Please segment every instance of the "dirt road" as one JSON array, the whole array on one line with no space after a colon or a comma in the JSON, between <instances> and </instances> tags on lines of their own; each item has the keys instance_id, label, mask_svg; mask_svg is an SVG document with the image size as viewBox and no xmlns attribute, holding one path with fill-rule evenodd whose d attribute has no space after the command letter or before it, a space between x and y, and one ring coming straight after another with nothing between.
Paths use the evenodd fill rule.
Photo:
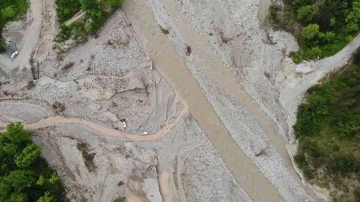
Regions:
<instances>
[{"instance_id":1,"label":"dirt road","mask_svg":"<svg viewBox=\"0 0 360 202\"><path fill-rule=\"evenodd\" d=\"M315 71L305 76L300 82L295 85L289 85L285 92L282 94L282 98L283 102L288 103L292 102L294 100L298 100L298 98L302 96L302 94L306 92L306 90L318 82L322 78L329 73L347 64L349 60L356 51L360 46L360 33L355 39L339 52L333 56L325 58L316 62L315 65L316 66Z\"/></svg>"},{"instance_id":2,"label":"dirt road","mask_svg":"<svg viewBox=\"0 0 360 202\"><path fill-rule=\"evenodd\" d=\"M116 136L124 137L136 141L152 141L157 140L163 137L169 133L173 127L175 127L188 112L188 108L185 104L185 106L180 112L175 121L165 125L162 129L154 134L150 135L143 136L141 135L127 134L119 130L110 129L95 123L86 120L75 118L66 118L62 116L51 116L43 119L35 123L27 124L23 123L25 129L32 131L38 130L38 129L50 127L55 126L61 124L79 124L84 125L100 133L105 135ZM6 128L7 123L0 122L0 128ZM35 107L26 103L16 103L16 105L21 105ZM9 120L13 119L13 117L5 117L8 115L4 114L3 116ZM176 111L175 109L172 114L175 115ZM22 121L17 119L13 122ZM176 103L179 99L175 99Z\"/></svg>"},{"instance_id":3,"label":"dirt road","mask_svg":"<svg viewBox=\"0 0 360 202\"><path fill-rule=\"evenodd\" d=\"M42 20L43 4L44 6L43 0L37 0L35 1L30 1L30 9L31 15L30 24L27 28L24 34L24 38L23 45L22 47L18 47L19 55L12 61L7 55L3 54L0 55L0 61L6 66L8 71L12 70L14 68L18 67L22 69L24 67L30 69L29 60L32 52L37 44L39 38Z\"/></svg>"}]
</instances>

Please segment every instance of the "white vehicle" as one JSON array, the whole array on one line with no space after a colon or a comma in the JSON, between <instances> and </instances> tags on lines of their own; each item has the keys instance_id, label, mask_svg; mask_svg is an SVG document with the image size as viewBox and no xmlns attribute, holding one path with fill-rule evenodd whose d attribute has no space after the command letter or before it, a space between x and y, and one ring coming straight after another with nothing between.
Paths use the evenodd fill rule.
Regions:
<instances>
[{"instance_id":1,"label":"white vehicle","mask_svg":"<svg viewBox=\"0 0 360 202\"><path fill-rule=\"evenodd\" d=\"M11 59L13 59L18 55L18 51L16 51L11 55Z\"/></svg>"}]
</instances>

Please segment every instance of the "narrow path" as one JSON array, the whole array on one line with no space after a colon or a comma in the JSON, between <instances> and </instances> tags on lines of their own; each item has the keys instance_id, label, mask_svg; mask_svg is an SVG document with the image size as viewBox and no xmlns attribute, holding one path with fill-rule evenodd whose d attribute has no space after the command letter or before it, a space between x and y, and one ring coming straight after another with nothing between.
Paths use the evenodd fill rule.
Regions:
<instances>
[{"instance_id":1,"label":"narrow path","mask_svg":"<svg viewBox=\"0 0 360 202\"><path fill-rule=\"evenodd\" d=\"M306 77L296 85L290 86L282 96L283 102L287 103L291 102L301 95L309 88L314 85L322 78L327 74L337 69L342 67L347 64L352 56L360 46L360 33L357 37L339 52L333 56L325 58L321 60L317 61L315 65L316 67L315 71L305 76Z\"/></svg>"},{"instance_id":2,"label":"narrow path","mask_svg":"<svg viewBox=\"0 0 360 202\"><path fill-rule=\"evenodd\" d=\"M214 111L203 95L198 85L181 60L175 50L173 45L168 39L166 35L162 33L159 27L148 9L141 0L128 0L123 5L123 9L130 21L135 32L142 42L147 56L154 61L154 66L160 73L164 77L186 102L189 107L189 111L194 117L204 131L208 136L219 154L222 158L228 168L240 185L254 201L282 201L276 190L267 180L258 169L244 153L235 142Z\"/></svg>"},{"instance_id":3,"label":"narrow path","mask_svg":"<svg viewBox=\"0 0 360 202\"><path fill-rule=\"evenodd\" d=\"M35 131L39 129L44 128L55 126L61 124L80 124L88 127L104 135L116 136L125 138L136 141L154 141L160 139L169 133L171 129L175 127L188 112L187 106L186 105L175 120L175 121L171 123L166 125L159 131L154 134L150 135L143 136L139 135L127 134L119 130L111 129L89 121L76 118L66 118L62 116L58 116L50 117L43 119L35 123L27 124L23 123L25 129L31 131ZM0 121L0 128L6 128L7 123L5 123Z\"/></svg>"},{"instance_id":4,"label":"narrow path","mask_svg":"<svg viewBox=\"0 0 360 202\"><path fill-rule=\"evenodd\" d=\"M81 11L76 14L70 19L63 24L68 25L69 25L78 20L86 15L85 11Z\"/></svg>"}]
</instances>

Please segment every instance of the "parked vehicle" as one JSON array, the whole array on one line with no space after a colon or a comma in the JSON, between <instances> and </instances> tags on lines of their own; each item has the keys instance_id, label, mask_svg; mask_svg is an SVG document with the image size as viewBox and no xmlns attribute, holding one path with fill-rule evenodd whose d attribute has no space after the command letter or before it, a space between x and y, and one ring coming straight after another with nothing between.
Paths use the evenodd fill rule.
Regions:
<instances>
[{"instance_id":1,"label":"parked vehicle","mask_svg":"<svg viewBox=\"0 0 360 202\"><path fill-rule=\"evenodd\" d=\"M12 59L13 59L18 55L18 51L14 51L16 52L12 53L11 58Z\"/></svg>"}]
</instances>

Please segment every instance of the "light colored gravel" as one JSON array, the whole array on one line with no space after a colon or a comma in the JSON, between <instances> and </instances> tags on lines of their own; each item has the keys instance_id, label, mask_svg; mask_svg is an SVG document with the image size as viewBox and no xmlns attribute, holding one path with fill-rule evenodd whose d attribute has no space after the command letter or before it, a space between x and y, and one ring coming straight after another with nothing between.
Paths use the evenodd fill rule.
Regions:
<instances>
[{"instance_id":1,"label":"light colored gravel","mask_svg":"<svg viewBox=\"0 0 360 202\"><path fill-rule=\"evenodd\" d=\"M133 194L145 197L151 202L156 202L161 201L157 179L157 173L156 169L157 161L155 150L139 148L133 143L117 138L116 141L108 141L107 137L102 137L94 131L87 127L75 124L66 124L37 131L34 141L42 146L42 154L52 167L56 169L64 184L67 189L67 196L72 201L102 201L107 202L122 197L130 198L128 190ZM85 160L77 147L80 142L87 145L87 152L94 155L93 162L95 167L93 171L89 170L85 164Z\"/></svg>"},{"instance_id":2,"label":"light colored gravel","mask_svg":"<svg viewBox=\"0 0 360 202\"><path fill-rule=\"evenodd\" d=\"M187 201L192 202L226 202L231 201L235 202L246 201L252 201L238 184L226 167L224 163L218 155L209 140L191 116L189 116L172 131L173 135L178 135L182 133L187 134L187 141L179 150L177 154L176 163L179 169L175 171L182 177L178 180L182 183Z\"/></svg>"},{"instance_id":3,"label":"light colored gravel","mask_svg":"<svg viewBox=\"0 0 360 202\"><path fill-rule=\"evenodd\" d=\"M10 118L13 119L20 120L26 123L33 123L45 118L49 116L48 112L43 109L37 105L27 104L12 102L0 102L0 114ZM6 122L1 117L0 118L1 121ZM50 114L54 114L52 113L50 112Z\"/></svg>"},{"instance_id":4,"label":"light colored gravel","mask_svg":"<svg viewBox=\"0 0 360 202\"><path fill-rule=\"evenodd\" d=\"M169 172L171 175L170 185L172 196L172 201L176 202L180 201L195 202L200 202L221 201L226 202L231 201L235 202L246 201L252 201L243 189L239 185L229 171L207 136L201 129L191 115L186 115L173 129L170 133L158 142L151 143L147 142L136 143L140 146L146 148L156 148L158 159L158 172Z\"/></svg>"}]
</instances>

